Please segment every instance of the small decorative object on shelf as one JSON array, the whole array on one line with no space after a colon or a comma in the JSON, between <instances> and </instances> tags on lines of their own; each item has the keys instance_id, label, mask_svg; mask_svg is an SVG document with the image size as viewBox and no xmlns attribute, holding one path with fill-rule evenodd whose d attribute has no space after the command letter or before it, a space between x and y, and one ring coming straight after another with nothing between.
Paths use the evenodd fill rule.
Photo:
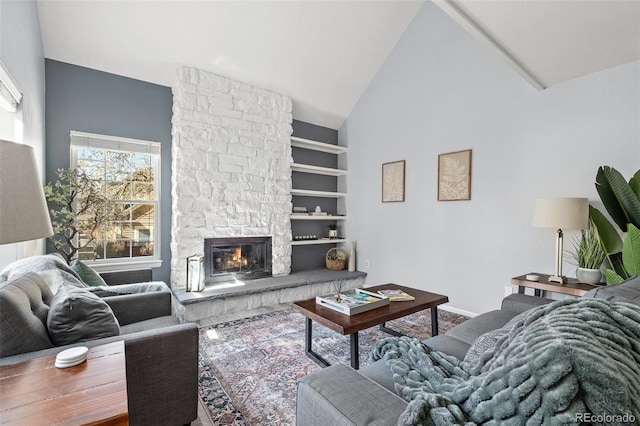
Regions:
<instances>
[{"instance_id":1,"label":"small decorative object on shelf","mask_svg":"<svg viewBox=\"0 0 640 426\"><path fill-rule=\"evenodd\" d=\"M295 241L299 241L316 240L318 239L316 235L296 235L298 236L294 236L293 239Z\"/></svg>"},{"instance_id":2,"label":"small decorative object on shelf","mask_svg":"<svg viewBox=\"0 0 640 426\"><path fill-rule=\"evenodd\" d=\"M391 301L414 301L415 297L401 290L393 289L384 289L377 292L386 297Z\"/></svg>"},{"instance_id":3,"label":"small decorative object on shelf","mask_svg":"<svg viewBox=\"0 0 640 426\"><path fill-rule=\"evenodd\" d=\"M363 289L352 289L341 293L340 301L336 300L336 294L325 295L316 297L317 304L342 313L348 315L353 315L373 309L385 306L389 304L389 299L377 293L370 292Z\"/></svg>"},{"instance_id":4,"label":"small decorative object on shelf","mask_svg":"<svg viewBox=\"0 0 640 426\"><path fill-rule=\"evenodd\" d=\"M329 237L330 239L334 238L338 238L338 232L337 228L338 228L337 224L333 223L327 225L329 229Z\"/></svg>"},{"instance_id":5,"label":"small decorative object on shelf","mask_svg":"<svg viewBox=\"0 0 640 426\"><path fill-rule=\"evenodd\" d=\"M203 291L205 287L204 282L204 256L193 255L193 256L187 258L187 275L186 292L196 292Z\"/></svg>"},{"instance_id":6,"label":"small decorative object on shelf","mask_svg":"<svg viewBox=\"0 0 640 426\"><path fill-rule=\"evenodd\" d=\"M344 270L346 262L347 254L345 251L339 248L333 248L328 250L326 254L326 265L327 269L334 270Z\"/></svg>"}]
</instances>

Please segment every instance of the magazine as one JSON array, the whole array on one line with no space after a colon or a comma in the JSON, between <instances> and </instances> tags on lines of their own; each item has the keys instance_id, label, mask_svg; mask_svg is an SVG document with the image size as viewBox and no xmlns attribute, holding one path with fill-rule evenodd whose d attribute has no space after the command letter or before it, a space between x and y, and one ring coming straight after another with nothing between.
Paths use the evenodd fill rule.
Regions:
<instances>
[{"instance_id":1,"label":"magazine","mask_svg":"<svg viewBox=\"0 0 640 426\"><path fill-rule=\"evenodd\" d=\"M316 304L332 309L347 315L352 315L387 305L389 304L389 299L379 294L366 291L362 289L353 289L340 293L340 300L337 300L337 296L335 293L316 297Z\"/></svg>"},{"instance_id":2,"label":"magazine","mask_svg":"<svg viewBox=\"0 0 640 426\"><path fill-rule=\"evenodd\" d=\"M401 290L395 289L390 289L386 290L380 290L377 292L384 296L389 298L390 301L414 301L415 297Z\"/></svg>"}]
</instances>

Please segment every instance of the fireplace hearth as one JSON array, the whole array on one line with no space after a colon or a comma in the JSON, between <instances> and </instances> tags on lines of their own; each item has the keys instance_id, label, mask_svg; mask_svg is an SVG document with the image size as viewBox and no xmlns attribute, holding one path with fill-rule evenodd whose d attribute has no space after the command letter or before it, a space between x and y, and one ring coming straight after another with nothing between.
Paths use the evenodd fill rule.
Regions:
<instances>
[{"instance_id":1,"label":"fireplace hearth","mask_svg":"<svg viewBox=\"0 0 640 426\"><path fill-rule=\"evenodd\" d=\"M205 284L239 280L247 280L268 277L272 276L272 237L232 237L228 238L206 238L204 244L205 260Z\"/></svg>"}]
</instances>

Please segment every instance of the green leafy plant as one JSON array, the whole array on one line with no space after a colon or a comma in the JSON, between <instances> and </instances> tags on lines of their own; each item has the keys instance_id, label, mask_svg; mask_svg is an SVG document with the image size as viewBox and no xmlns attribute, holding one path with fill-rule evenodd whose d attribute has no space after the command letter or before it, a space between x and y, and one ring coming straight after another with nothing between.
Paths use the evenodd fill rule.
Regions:
<instances>
[{"instance_id":1,"label":"green leafy plant","mask_svg":"<svg viewBox=\"0 0 640 426\"><path fill-rule=\"evenodd\" d=\"M592 269L599 269L601 266L606 256L594 229L591 227L587 230L583 230L580 237L572 239L572 246L573 250L569 252L570 256L574 261L575 265L581 268Z\"/></svg>"},{"instance_id":2,"label":"green leafy plant","mask_svg":"<svg viewBox=\"0 0 640 426\"><path fill-rule=\"evenodd\" d=\"M640 230L632 224L628 224L627 232L622 243L622 265L624 269L624 275L618 274L617 271L609 269L604 270L607 284L617 284L628 278L640 275Z\"/></svg>"},{"instance_id":3,"label":"green leafy plant","mask_svg":"<svg viewBox=\"0 0 640 426\"><path fill-rule=\"evenodd\" d=\"M614 284L635 276L640 275L640 238L637 233L640 226L640 170L627 182L621 173L609 166L603 166L598 169L596 177L596 188L607 211L618 229L596 208L590 206L590 214L599 240L612 269L605 269L604 273L608 284ZM625 232L624 241L620 234Z\"/></svg>"},{"instance_id":4,"label":"green leafy plant","mask_svg":"<svg viewBox=\"0 0 640 426\"><path fill-rule=\"evenodd\" d=\"M336 230L338 229L338 225L334 223L330 224L328 224L327 227L331 230Z\"/></svg>"},{"instance_id":5,"label":"green leafy plant","mask_svg":"<svg viewBox=\"0 0 640 426\"><path fill-rule=\"evenodd\" d=\"M85 173L75 169L57 169L57 181L48 183L43 189L49 206L49 212L54 232L53 236L48 239L54 248L66 258L67 262L71 262L77 255L79 251L89 248L98 235L102 225L110 223L113 218L113 207L106 196L102 193L99 181L88 177Z\"/></svg>"}]
</instances>

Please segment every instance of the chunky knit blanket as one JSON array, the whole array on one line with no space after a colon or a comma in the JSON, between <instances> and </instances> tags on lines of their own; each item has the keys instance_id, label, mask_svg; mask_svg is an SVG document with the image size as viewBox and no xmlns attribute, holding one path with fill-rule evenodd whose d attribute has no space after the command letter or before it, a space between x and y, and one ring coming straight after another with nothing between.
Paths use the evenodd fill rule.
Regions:
<instances>
[{"instance_id":1,"label":"chunky knit blanket","mask_svg":"<svg viewBox=\"0 0 640 426\"><path fill-rule=\"evenodd\" d=\"M385 359L393 372L396 392L409 403L397 425L507 424L511 425L574 424L596 419L611 424L640 421L640 306L594 299L574 299L559 301L536 308L517 322L509 334L498 340L494 349L487 352L473 364L463 362L439 352L431 351L417 340L405 337L384 339L377 343L372 354L373 359Z\"/></svg>"}]
</instances>

